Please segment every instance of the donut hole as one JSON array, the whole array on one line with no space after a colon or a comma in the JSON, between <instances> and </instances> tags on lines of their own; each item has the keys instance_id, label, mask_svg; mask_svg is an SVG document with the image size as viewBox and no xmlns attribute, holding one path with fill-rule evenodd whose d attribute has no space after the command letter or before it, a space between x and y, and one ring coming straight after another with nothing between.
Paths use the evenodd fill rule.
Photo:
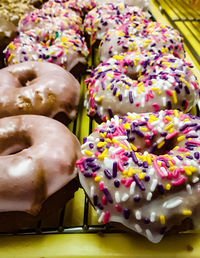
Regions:
<instances>
[{"instance_id":1,"label":"donut hole","mask_svg":"<svg viewBox=\"0 0 200 258\"><path fill-rule=\"evenodd\" d=\"M138 80L139 74L138 72L134 71L133 72L133 68L129 67L128 66L126 75L133 80Z\"/></svg>"},{"instance_id":2,"label":"donut hole","mask_svg":"<svg viewBox=\"0 0 200 258\"><path fill-rule=\"evenodd\" d=\"M174 137L168 140L165 140L165 144L160 148L158 148L158 145L156 146L155 147L151 152L152 154L159 155L164 155L168 153L174 148L177 146L177 137Z\"/></svg>"},{"instance_id":3,"label":"donut hole","mask_svg":"<svg viewBox=\"0 0 200 258\"><path fill-rule=\"evenodd\" d=\"M69 124L70 120L64 112L60 112L58 113L52 118L58 121L67 126Z\"/></svg>"},{"instance_id":4,"label":"donut hole","mask_svg":"<svg viewBox=\"0 0 200 258\"><path fill-rule=\"evenodd\" d=\"M20 75L18 79L20 83L23 87L26 87L28 84L30 82L36 78L37 76L35 72L30 70L28 71L24 74L23 73L21 74Z\"/></svg>"},{"instance_id":5,"label":"donut hole","mask_svg":"<svg viewBox=\"0 0 200 258\"><path fill-rule=\"evenodd\" d=\"M32 145L30 137L29 137L25 135L18 134L10 137L7 137L3 139L1 139L0 148L0 156L9 155L13 155L18 153L28 148Z\"/></svg>"}]
</instances>

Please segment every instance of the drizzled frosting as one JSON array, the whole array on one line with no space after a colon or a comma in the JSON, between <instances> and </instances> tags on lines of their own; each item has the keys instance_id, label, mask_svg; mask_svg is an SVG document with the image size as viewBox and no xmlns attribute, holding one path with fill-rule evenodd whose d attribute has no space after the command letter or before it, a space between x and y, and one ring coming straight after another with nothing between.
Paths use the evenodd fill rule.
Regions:
<instances>
[{"instance_id":1,"label":"drizzled frosting","mask_svg":"<svg viewBox=\"0 0 200 258\"><path fill-rule=\"evenodd\" d=\"M98 120L105 121L115 115L124 115L128 112L135 112L139 113L155 111L168 108L169 109L175 109L177 108L186 112L192 108L195 105L199 95L199 87L195 76L192 72L190 64L181 59L177 58L170 54L160 54L138 51L140 52L130 52L114 56L99 65L95 70L91 72L91 76L86 80L87 86L86 100L85 103L89 116L94 116Z\"/></svg>"},{"instance_id":2,"label":"drizzled frosting","mask_svg":"<svg viewBox=\"0 0 200 258\"><path fill-rule=\"evenodd\" d=\"M158 113L139 114L131 113L124 117L120 117L116 116L110 120L98 126L91 135L84 139L84 143L82 146L82 158L75 164L78 170L81 183L94 206L99 216L99 222L117 222L121 223L126 227L145 236L151 241L156 243L161 240L165 232L185 219L189 217L195 222L198 218L200 185L199 181L200 169L199 165L200 159L200 138L199 134L200 126L200 122L199 118L176 110L165 110Z\"/></svg>"}]
</instances>

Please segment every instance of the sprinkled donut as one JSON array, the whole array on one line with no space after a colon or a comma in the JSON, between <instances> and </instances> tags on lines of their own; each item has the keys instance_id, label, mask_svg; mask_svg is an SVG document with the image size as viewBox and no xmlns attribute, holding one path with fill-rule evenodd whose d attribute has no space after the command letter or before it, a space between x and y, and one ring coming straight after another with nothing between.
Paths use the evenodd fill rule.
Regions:
<instances>
[{"instance_id":1,"label":"sprinkled donut","mask_svg":"<svg viewBox=\"0 0 200 258\"><path fill-rule=\"evenodd\" d=\"M111 3L108 3L103 6L99 6L90 11L86 16L84 22L84 26L85 32L89 35L90 39L90 45L93 45L96 41L97 40L101 40L108 30L113 28L118 25L122 24L129 21L137 21L144 20L146 17L145 13L142 12L140 8L131 6L127 7L126 5L121 4L117 4L115 5Z\"/></svg>"},{"instance_id":2,"label":"sprinkled donut","mask_svg":"<svg viewBox=\"0 0 200 258\"><path fill-rule=\"evenodd\" d=\"M13 65L0 70L0 117L27 114L34 114L48 116L52 118L61 118L61 114L65 115L65 121L63 121L65 124L75 118L77 109L79 102L80 86L77 80L68 72L56 65L44 62L27 62L25 63Z\"/></svg>"},{"instance_id":3,"label":"sprinkled donut","mask_svg":"<svg viewBox=\"0 0 200 258\"><path fill-rule=\"evenodd\" d=\"M1 173L0 182L0 231L3 232L18 229L25 226L29 226L35 222L46 217L50 213L54 212L61 208L65 205L66 201L73 197L74 193L78 187L78 183L76 179L77 173L73 171L75 167L75 163L80 156L80 145L76 137L63 125L57 121L43 116L25 115L20 116L13 116L0 119L0 169Z\"/></svg>"},{"instance_id":4,"label":"sprinkled donut","mask_svg":"<svg viewBox=\"0 0 200 258\"><path fill-rule=\"evenodd\" d=\"M127 116L121 117L116 116L110 120L98 126L92 134L85 138L82 147L82 157L76 164L79 174L80 181L96 210L99 216L99 221L104 223L113 222L121 223L126 227L143 235L156 244L162 239L164 233L176 225L180 224L187 219L191 219L193 223L197 222L200 209L200 185L199 181L200 175L200 151L199 153L200 139L199 133L200 127L200 119L189 114L185 114L176 110L166 110L155 113L142 114L130 113Z\"/></svg>"},{"instance_id":5,"label":"sprinkled donut","mask_svg":"<svg viewBox=\"0 0 200 258\"><path fill-rule=\"evenodd\" d=\"M85 105L88 111L88 115L95 116L96 121L105 121L115 115L124 115L128 112L133 112L142 113L154 111L158 111L164 109L179 109L185 112L189 111L196 103L199 95L199 87L195 75L193 75L190 64L181 59L177 58L170 54L165 53L160 55L147 52L142 52L129 52L113 57L102 63L91 73L91 77L86 80L87 84L87 91Z\"/></svg>"},{"instance_id":6,"label":"sprinkled donut","mask_svg":"<svg viewBox=\"0 0 200 258\"><path fill-rule=\"evenodd\" d=\"M86 66L86 58L89 52L85 42L83 40L79 34L72 30L62 31L64 32L54 30L50 31L46 28L39 30L32 30L25 32L20 32L19 36L14 39L7 47L4 52L5 52L6 64L8 65L30 61L45 61L59 65L68 71L69 71L75 75L79 74L80 70L84 70Z\"/></svg>"},{"instance_id":7,"label":"sprinkled donut","mask_svg":"<svg viewBox=\"0 0 200 258\"><path fill-rule=\"evenodd\" d=\"M101 62L102 62L114 55L116 55L125 52L135 51L139 51L147 50L151 52L155 52L160 54L168 52L173 54L177 57L184 58L185 54L183 45L183 41L180 33L171 27L163 25L157 22L143 21L139 23L134 23L130 22L119 26L117 26L113 29L109 30L101 42L99 52L99 58Z\"/></svg>"},{"instance_id":8,"label":"sprinkled donut","mask_svg":"<svg viewBox=\"0 0 200 258\"><path fill-rule=\"evenodd\" d=\"M19 21L18 30L23 32L28 31L32 29L41 29L45 27L45 29L62 31L72 29L79 33L81 33L82 29L82 20L73 10L69 9L65 10L66 9L59 8L59 9L55 7L56 8L43 9L34 11L27 14Z\"/></svg>"}]
</instances>

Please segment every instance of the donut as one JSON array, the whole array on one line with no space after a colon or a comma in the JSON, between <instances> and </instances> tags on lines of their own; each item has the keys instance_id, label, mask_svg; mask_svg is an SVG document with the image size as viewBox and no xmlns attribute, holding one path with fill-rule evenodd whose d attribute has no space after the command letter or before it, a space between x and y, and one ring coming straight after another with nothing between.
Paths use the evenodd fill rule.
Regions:
<instances>
[{"instance_id":1,"label":"donut","mask_svg":"<svg viewBox=\"0 0 200 258\"><path fill-rule=\"evenodd\" d=\"M62 31L71 29L77 31L75 32L81 33L82 29L82 19L73 10L69 9L65 10L66 9L50 8L46 9L42 8L41 10L36 10L25 15L19 22L18 29L19 31L24 32L34 29L34 30L41 29L45 27L45 29Z\"/></svg>"},{"instance_id":2,"label":"donut","mask_svg":"<svg viewBox=\"0 0 200 258\"><path fill-rule=\"evenodd\" d=\"M42 115L57 119L63 117L63 123L67 124L73 119L75 118L77 109L79 102L80 86L77 80L68 72L56 65L45 62L25 62L25 63L13 65L0 70L0 76L1 80L0 85L0 117L28 114Z\"/></svg>"},{"instance_id":3,"label":"donut","mask_svg":"<svg viewBox=\"0 0 200 258\"><path fill-rule=\"evenodd\" d=\"M99 6L91 10L86 16L84 22L84 28L86 33L90 39L89 41L90 45L93 45L98 40L100 41L103 37L108 31L109 29L113 28L118 25L130 21L140 21L148 17L146 17L145 13L142 12L140 8L136 7L129 6L121 4L115 4L109 3L102 6Z\"/></svg>"},{"instance_id":4,"label":"donut","mask_svg":"<svg viewBox=\"0 0 200 258\"><path fill-rule=\"evenodd\" d=\"M24 14L34 10L36 8L31 4L30 4L28 0L21 0L23 1L15 0L1 0L0 5L0 17L2 17L11 22L17 25L19 20Z\"/></svg>"},{"instance_id":5,"label":"donut","mask_svg":"<svg viewBox=\"0 0 200 258\"><path fill-rule=\"evenodd\" d=\"M6 20L5 18L1 17L0 18L0 67L1 69L4 65L4 58L3 51L8 44L16 37L17 33L17 27L12 23Z\"/></svg>"},{"instance_id":6,"label":"donut","mask_svg":"<svg viewBox=\"0 0 200 258\"><path fill-rule=\"evenodd\" d=\"M20 32L18 37L15 38L7 47L4 51L5 53L5 61L7 65L15 64L24 62L29 61L45 61L56 64L62 67L76 76L80 75L81 70L82 71L87 67L86 58L89 52L85 42L83 40L79 34L72 30L59 31L55 30L50 30L43 28L44 29L32 30L25 32Z\"/></svg>"},{"instance_id":7,"label":"donut","mask_svg":"<svg viewBox=\"0 0 200 258\"><path fill-rule=\"evenodd\" d=\"M175 110L167 110L159 112L142 114L130 113L123 117L116 116L110 120L98 126L91 135L84 139L84 143L81 147L82 158L76 164L81 184L94 207L99 217L98 221L106 223L111 222L120 224L132 231L135 231L143 235L153 242L158 243L162 238L165 233L176 225L184 225L184 222L189 220L195 224L198 220L200 208L200 185L199 181L200 175L200 155L199 151L200 141L200 118ZM188 222L188 226L192 224Z\"/></svg>"},{"instance_id":8,"label":"donut","mask_svg":"<svg viewBox=\"0 0 200 258\"><path fill-rule=\"evenodd\" d=\"M115 0L115 5L116 3L121 4L125 4L129 6L137 6L143 10L145 10L149 9L149 0ZM96 5L96 6L103 5L109 3L111 3L111 0L94 0L94 1Z\"/></svg>"},{"instance_id":9,"label":"donut","mask_svg":"<svg viewBox=\"0 0 200 258\"><path fill-rule=\"evenodd\" d=\"M76 170L74 172L75 163L80 156L80 146L78 141L74 135L63 125L59 122L43 116L29 115L19 115L0 119L0 161L1 165L0 186L0 232L17 230L22 227L32 225L32 223L44 218L50 213L54 212L65 205L66 201L73 197L74 193L78 187Z\"/></svg>"},{"instance_id":10,"label":"donut","mask_svg":"<svg viewBox=\"0 0 200 258\"><path fill-rule=\"evenodd\" d=\"M101 62L102 62L114 55L116 55L125 52L135 51L139 51L147 50L151 52L156 52L160 54L168 52L174 54L176 57L183 58L185 57L185 53L183 45L183 40L179 32L171 27L161 24L157 22L147 21L143 21L139 23L135 23L131 22L117 26L113 29L109 30L101 42L99 52L99 58Z\"/></svg>"},{"instance_id":11,"label":"donut","mask_svg":"<svg viewBox=\"0 0 200 258\"><path fill-rule=\"evenodd\" d=\"M191 69L192 65L183 60L176 57L169 53L161 54L152 53L147 51L139 52L129 52L114 56L99 65L96 69L91 72L91 76L86 79L87 89L85 104L89 116L94 116L97 122L105 121L115 115L124 115L128 112L142 113L162 110L165 109L179 109L187 113L196 103L199 96L199 87L196 78Z\"/></svg>"}]
</instances>

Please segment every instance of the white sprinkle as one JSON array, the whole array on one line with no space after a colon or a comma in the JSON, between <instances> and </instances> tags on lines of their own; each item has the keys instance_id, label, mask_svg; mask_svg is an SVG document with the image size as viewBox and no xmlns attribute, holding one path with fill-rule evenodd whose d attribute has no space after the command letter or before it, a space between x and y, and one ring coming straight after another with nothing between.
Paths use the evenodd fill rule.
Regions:
<instances>
[{"instance_id":1,"label":"white sprinkle","mask_svg":"<svg viewBox=\"0 0 200 258\"><path fill-rule=\"evenodd\" d=\"M156 214L155 212L151 212L150 219L150 220L152 223L155 222Z\"/></svg>"},{"instance_id":2,"label":"white sprinkle","mask_svg":"<svg viewBox=\"0 0 200 258\"><path fill-rule=\"evenodd\" d=\"M199 178L195 176L195 177L192 178L192 182L195 183L197 183L199 180Z\"/></svg>"},{"instance_id":3,"label":"white sprinkle","mask_svg":"<svg viewBox=\"0 0 200 258\"><path fill-rule=\"evenodd\" d=\"M98 221L100 224L103 220L105 213L106 212L102 212L98 220Z\"/></svg>"},{"instance_id":4,"label":"white sprinkle","mask_svg":"<svg viewBox=\"0 0 200 258\"><path fill-rule=\"evenodd\" d=\"M118 140L126 140L127 138L127 136L125 136L121 135L123 136L116 136L115 139Z\"/></svg>"},{"instance_id":5,"label":"white sprinkle","mask_svg":"<svg viewBox=\"0 0 200 258\"><path fill-rule=\"evenodd\" d=\"M152 232L148 229L146 229L146 235L149 240L152 241L153 237Z\"/></svg>"},{"instance_id":6,"label":"white sprinkle","mask_svg":"<svg viewBox=\"0 0 200 258\"><path fill-rule=\"evenodd\" d=\"M97 137L95 140L95 143L100 141L99 137L98 139Z\"/></svg>"},{"instance_id":7,"label":"white sprinkle","mask_svg":"<svg viewBox=\"0 0 200 258\"><path fill-rule=\"evenodd\" d=\"M163 207L167 209L172 209L177 207L183 203L183 202L182 198L178 197L176 197L168 201L164 202Z\"/></svg>"},{"instance_id":8,"label":"white sprinkle","mask_svg":"<svg viewBox=\"0 0 200 258\"><path fill-rule=\"evenodd\" d=\"M153 175L155 170L152 168L149 170L149 175L152 176Z\"/></svg>"},{"instance_id":9,"label":"white sprinkle","mask_svg":"<svg viewBox=\"0 0 200 258\"><path fill-rule=\"evenodd\" d=\"M135 224L135 228L138 233L141 233L142 232L142 228L139 226L141 225Z\"/></svg>"},{"instance_id":10,"label":"white sprinkle","mask_svg":"<svg viewBox=\"0 0 200 258\"><path fill-rule=\"evenodd\" d=\"M90 193L90 195L93 199L94 191L94 186L91 186Z\"/></svg>"},{"instance_id":11,"label":"white sprinkle","mask_svg":"<svg viewBox=\"0 0 200 258\"><path fill-rule=\"evenodd\" d=\"M125 98L128 97L129 93L129 91L127 90L124 91L124 96Z\"/></svg>"},{"instance_id":12,"label":"white sprinkle","mask_svg":"<svg viewBox=\"0 0 200 258\"><path fill-rule=\"evenodd\" d=\"M186 185L186 189L188 193L188 194L192 194L192 189L190 184L188 184Z\"/></svg>"},{"instance_id":13,"label":"white sprinkle","mask_svg":"<svg viewBox=\"0 0 200 258\"><path fill-rule=\"evenodd\" d=\"M123 148L119 147L115 149L113 153L114 154L122 149Z\"/></svg>"},{"instance_id":14,"label":"white sprinkle","mask_svg":"<svg viewBox=\"0 0 200 258\"><path fill-rule=\"evenodd\" d=\"M113 160L106 157L105 157L103 162L105 166L107 169L112 170L113 166Z\"/></svg>"},{"instance_id":15,"label":"white sprinkle","mask_svg":"<svg viewBox=\"0 0 200 258\"><path fill-rule=\"evenodd\" d=\"M141 211L137 210L136 209L135 216L137 220L141 220Z\"/></svg>"},{"instance_id":16,"label":"white sprinkle","mask_svg":"<svg viewBox=\"0 0 200 258\"><path fill-rule=\"evenodd\" d=\"M161 143L164 139L164 137L162 137L157 140L157 144Z\"/></svg>"},{"instance_id":17,"label":"white sprinkle","mask_svg":"<svg viewBox=\"0 0 200 258\"><path fill-rule=\"evenodd\" d=\"M143 109L145 102L145 101L144 97L142 98L140 104L141 102L141 106Z\"/></svg>"},{"instance_id":18,"label":"white sprinkle","mask_svg":"<svg viewBox=\"0 0 200 258\"><path fill-rule=\"evenodd\" d=\"M125 143L130 150L131 148L131 147L128 141L126 140L124 140Z\"/></svg>"},{"instance_id":19,"label":"white sprinkle","mask_svg":"<svg viewBox=\"0 0 200 258\"><path fill-rule=\"evenodd\" d=\"M82 150L88 147L88 146L90 142L87 142L81 146L81 148Z\"/></svg>"},{"instance_id":20,"label":"white sprinkle","mask_svg":"<svg viewBox=\"0 0 200 258\"><path fill-rule=\"evenodd\" d=\"M160 168L165 176L168 176L168 174L165 168L164 167L160 167Z\"/></svg>"},{"instance_id":21,"label":"white sprinkle","mask_svg":"<svg viewBox=\"0 0 200 258\"><path fill-rule=\"evenodd\" d=\"M135 181L131 183L130 188L130 195L132 195L136 192L135 191L136 182Z\"/></svg>"},{"instance_id":22,"label":"white sprinkle","mask_svg":"<svg viewBox=\"0 0 200 258\"><path fill-rule=\"evenodd\" d=\"M118 191L116 191L115 194L115 199L117 203L120 203L120 195Z\"/></svg>"},{"instance_id":23,"label":"white sprinkle","mask_svg":"<svg viewBox=\"0 0 200 258\"><path fill-rule=\"evenodd\" d=\"M127 201L129 199L129 195L126 193L124 193L121 199L123 202Z\"/></svg>"},{"instance_id":24,"label":"white sprinkle","mask_svg":"<svg viewBox=\"0 0 200 258\"><path fill-rule=\"evenodd\" d=\"M104 109L101 105L99 109L100 114L103 114Z\"/></svg>"},{"instance_id":25,"label":"white sprinkle","mask_svg":"<svg viewBox=\"0 0 200 258\"><path fill-rule=\"evenodd\" d=\"M157 179L154 179L153 178L152 183L150 187L150 190L152 193L155 189L157 185L158 181Z\"/></svg>"},{"instance_id":26,"label":"white sprinkle","mask_svg":"<svg viewBox=\"0 0 200 258\"><path fill-rule=\"evenodd\" d=\"M163 96L162 99L163 106L166 106L166 97Z\"/></svg>"},{"instance_id":27,"label":"white sprinkle","mask_svg":"<svg viewBox=\"0 0 200 258\"><path fill-rule=\"evenodd\" d=\"M153 194L150 192L147 194L146 200L149 201L151 200Z\"/></svg>"}]
</instances>

